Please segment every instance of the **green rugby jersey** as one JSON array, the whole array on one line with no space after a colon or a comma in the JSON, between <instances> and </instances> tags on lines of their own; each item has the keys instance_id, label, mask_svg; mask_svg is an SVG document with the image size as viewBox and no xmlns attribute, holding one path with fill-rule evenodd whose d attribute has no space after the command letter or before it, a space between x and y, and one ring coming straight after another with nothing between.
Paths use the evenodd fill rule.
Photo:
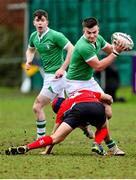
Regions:
<instances>
[{"instance_id":1,"label":"green rugby jersey","mask_svg":"<svg viewBox=\"0 0 136 180\"><path fill-rule=\"evenodd\" d=\"M43 37L40 38L37 32L38 31L33 32L30 37L29 40L29 47L33 48L34 47L38 52L41 58L43 68L46 73L54 73L60 68L64 61L63 56L63 49L69 41L63 34L54 30L50 29L48 29L48 31L41 36Z\"/></svg>"},{"instance_id":2,"label":"green rugby jersey","mask_svg":"<svg viewBox=\"0 0 136 180\"><path fill-rule=\"evenodd\" d=\"M77 42L76 44L72 55L70 64L67 75L67 79L74 80L88 80L93 76L94 70L94 69L89 66L86 62L95 56L97 56L99 54L100 50L106 46L106 42L101 35L98 35L96 42L96 46L88 41L83 35Z\"/></svg>"}]
</instances>

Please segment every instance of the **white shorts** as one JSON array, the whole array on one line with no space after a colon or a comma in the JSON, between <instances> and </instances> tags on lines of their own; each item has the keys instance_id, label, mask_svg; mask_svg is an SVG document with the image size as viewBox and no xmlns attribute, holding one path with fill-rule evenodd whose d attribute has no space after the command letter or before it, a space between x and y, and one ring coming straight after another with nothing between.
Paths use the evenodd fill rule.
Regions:
<instances>
[{"instance_id":1,"label":"white shorts","mask_svg":"<svg viewBox=\"0 0 136 180\"><path fill-rule=\"evenodd\" d=\"M66 92L67 96L70 96L75 92L82 89L86 89L91 90L97 92L104 92L95 79L93 77L89 80L84 81L76 80L72 80L66 79Z\"/></svg>"},{"instance_id":2,"label":"white shorts","mask_svg":"<svg viewBox=\"0 0 136 180\"><path fill-rule=\"evenodd\" d=\"M40 92L40 95L48 97L51 100L53 100L56 96L61 97L65 97L64 91L66 84L66 73L63 77L56 79L54 74L44 73L44 81L43 86Z\"/></svg>"}]
</instances>

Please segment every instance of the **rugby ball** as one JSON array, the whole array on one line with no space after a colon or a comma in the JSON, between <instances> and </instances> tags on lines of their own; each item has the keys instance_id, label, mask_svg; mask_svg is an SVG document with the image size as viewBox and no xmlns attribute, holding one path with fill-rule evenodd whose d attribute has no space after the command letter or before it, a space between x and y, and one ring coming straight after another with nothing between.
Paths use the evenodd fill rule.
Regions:
<instances>
[{"instance_id":1,"label":"rugby ball","mask_svg":"<svg viewBox=\"0 0 136 180\"><path fill-rule=\"evenodd\" d=\"M130 35L129 35L125 33L120 32L116 32L112 34L111 40L112 44L116 45L116 44L120 43L121 45L122 43L125 48L126 46L126 50L132 50L134 46L134 43Z\"/></svg>"}]
</instances>

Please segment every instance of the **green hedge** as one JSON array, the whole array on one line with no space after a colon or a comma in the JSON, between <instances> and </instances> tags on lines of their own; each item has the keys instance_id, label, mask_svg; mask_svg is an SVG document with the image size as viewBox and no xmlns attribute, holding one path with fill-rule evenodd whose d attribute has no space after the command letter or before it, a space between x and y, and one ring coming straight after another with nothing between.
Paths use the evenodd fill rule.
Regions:
<instances>
[{"instance_id":1,"label":"green hedge","mask_svg":"<svg viewBox=\"0 0 136 180\"><path fill-rule=\"evenodd\" d=\"M23 33L21 29L15 29L4 26L0 26L0 35L1 39L0 48L0 85L3 86L19 86L21 82L22 74L21 66L21 62L23 59Z\"/></svg>"}]
</instances>

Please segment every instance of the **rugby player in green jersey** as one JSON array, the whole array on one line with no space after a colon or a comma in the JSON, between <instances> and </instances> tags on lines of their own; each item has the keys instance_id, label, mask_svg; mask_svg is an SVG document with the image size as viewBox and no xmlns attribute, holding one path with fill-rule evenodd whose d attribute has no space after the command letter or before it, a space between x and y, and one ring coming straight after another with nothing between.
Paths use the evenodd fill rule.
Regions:
<instances>
[{"instance_id":1,"label":"rugby player in green jersey","mask_svg":"<svg viewBox=\"0 0 136 180\"><path fill-rule=\"evenodd\" d=\"M64 92L63 90L65 86L65 71L68 65L69 65L71 54L73 50L73 46L69 40L61 33L49 28L48 25L48 13L45 11L40 9L36 11L35 11L33 15L34 15L33 23L36 29L37 30L30 35L28 48L26 51L26 62L25 67L28 71L31 67L32 62L36 51L38 52L41 58L42 64L42 66L44 70L44 83L42 88L34 103L33 108L33 110L36 116L37 120L36 122L37 126L37 138L39 138L45 135L46 131L46 118L43 109L44 105L45 106L57 96L59 97L63 97L64 96ZM67 52L65 60L63 58L63 50L66 50Z\"/></svg>"},{"instance_id":2,"label":"rugby player in green jersey","mask_svg":"<svg viewBox=\"0 0 136 180\"><path fill-rule=\"evenodd\" d=\"M72 54L71 59L66 78L67 78L67 86L66 90L69 97L71 95L75 92L82 89L86 89L91 90L97 92L103 92L102 88L99 85L94 79L93 76L94 71L101 71L103 70L111 64L121 52L125 50L123 43L119 43L115 45L112 45L105 41L103 37L99 34L99 26L98 22L95 18L91 17L86 19L82 22L83 28L83 34L76 44ZM113 140L111 140L110 136L107 136L107 139L105 139L106 143L109 148L111 152L111 154L120 155L124 154L124 152L119 149ZM107 55L106 57L100 60L99 60L98 56L101 50L105 52ZM109 105L106 109L108 115L108 119L111 118L112 114L111 108Z\"/></svg>"},{"instance_id":3,"label":"rugby player in green jersey","mask_svg":"<svg viewBox=\"0 0 136 180\"><path fill-rule=\"evenodd\" d=\"M68 82L67 90L68 94L72 94L73 92L78 90L80 89L87 88L93 90L99 91L103 91L96 81L94 80L93 75L94 71L101 71L103 70L111 64L121 52L125 50L124 46L121 44L116 44L116 46L114 46L105 41L103 37L99 34L99 28L98 21L94 18L88 18L83 21L83 31L84 33L75 45L75 47L73 52L68 70L67 77L67 84ZM108 54L109 55L104 58L100 60L99 60L98 56L101 50Z\"/></svg>"}]
</instances>

